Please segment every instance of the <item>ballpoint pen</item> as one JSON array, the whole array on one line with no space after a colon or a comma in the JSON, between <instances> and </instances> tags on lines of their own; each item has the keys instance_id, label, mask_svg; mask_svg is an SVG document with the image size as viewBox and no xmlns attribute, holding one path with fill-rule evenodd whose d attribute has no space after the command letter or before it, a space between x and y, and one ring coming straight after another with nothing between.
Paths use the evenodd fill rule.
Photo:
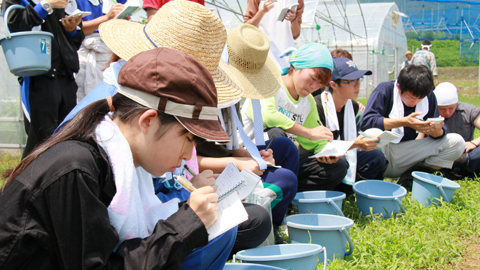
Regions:
<instances>
[{"instance_id":1,"label":"ballpoint pen","mask_svg":"<svg viewBox=\"0 0 480 270\"><path fill-rule=\"evenodd\" d=\"M184 167L194 178L197 174L192 170L192 169L185 164Z\"/></svg>"},{"instance_id":2,"label":"ballpoint pen","mask_svg":"<svg viewBox=\"0 0 480 270\"><path fill-rule=\"evenodd\" d=\"M361 131L360 130L359 134L367 138L372 139L372 137L368 135ZM380 143L380 141L377 141L377 143Z\"/></svg>"},{"instance_id":3,"label":"ballpoint pen","mask_svg":"<svg viewBox=\"0 0 480 270\"><path fill-rule=\"evenodd\" d=\"M265 149L266 152L270 147L274 140L276 136L274 135L273 135L269 143Z\"/></svg>"}]
</instances>

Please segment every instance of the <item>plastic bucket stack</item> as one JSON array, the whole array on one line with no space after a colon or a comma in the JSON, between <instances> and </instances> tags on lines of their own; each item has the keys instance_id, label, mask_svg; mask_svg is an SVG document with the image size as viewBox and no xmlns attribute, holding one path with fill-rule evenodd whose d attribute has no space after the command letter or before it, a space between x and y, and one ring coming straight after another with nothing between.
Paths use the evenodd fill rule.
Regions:
<instances>
[{"instance_id":1,"label":"plastic bucket stack","mask_svg":"<svg viewBox=\"0 0 480 270\"><path fill-rule=\"evenodd\" d=\"M292 202L294 206L298 207L298 212L301 213L326 214L344 216L342 210L343 200L346 196L345 193L336 191L307 191L305 192L298 192Z\"/></svg>"},{"instance_id":2,"label":"plastic bucket stack","mask_svg":"<svg viewBox=\"0 0 480 270\"><path fill-rule=\"evenodd\" d=\"M12 5L5 12L4 20L6 35L1 37L0 38L0 43L3 49L10 71L16 76L35 76L43 74L49 71L51 67L51 41L53 37L52 33L41 31L27 31L14 33L10 33L8 26L8 17L10 12L15 9L25 9L25 7L18 5Z\"/></svg>"},{"instance_id":3,"label":"plastic bucket stack","mask_svg":"<svg viewBox=\"0 0 480 270\"><path fill-rule=\"evenodd\" d=\"M426 207L430 206L431 201L436 205L440 203L440 198L447 202L450 202L456 190L460 188L459 184L446 178L423 172L415 171L411 173L414 179L412 189L412 198L421 204L426 206Z\"/></svg>"},{"instance_id":4,"label":"plastic bucket stack","mask_svg":"<svg viewBox=\"0 0 480 270\"><path fill-rule=\"evenodd\" d=\"M266 246L240 251L235 255L237 259L242 260L242 262L263 264L293 270L314 270L318 263L323 263L326 259L326 251L324 247L314 244L282 244L280 245L276 245ZM319 254L323 252L324 254L324 258L319 260ZM324 269L326 269L326 263L324 263Z\"/></svg>"},{"instance_id":5,"label":"plastic bucket stack","mask_svg":"<svg viewBox=\"0 0 480 270\"><path fill-rule=\"evenodd\" d=\"M348 218L335 215L317 214L299 214L286 217L286 222L288 229L289 238L292 243L310 243L319 244L325 247L328 251L327 260L333 260L334 257L340 257L343 259L345 255L350 255L353 251L354 246L351 238L349 234L349 230L354 224L353 220ZM347 242L349 243L349 251L346 250Z\"/></svg>"},{"instance_id":6,"label":"plastic bucket stack","mask_svg":"<svg viewBox=\"0 0 480 270\"><path fill-rule=\"evenodd\" d=\"M357 204L358 210L364 215L368 215L372 213L381 215L385 218L389 218L400 212L406 212L401 202L403 198L407 194L407 190L403 187L397 184L385 181L375 180L365 180L357 182L353 185L353 189L356 194Z\"/></svg>"}]
</instances>

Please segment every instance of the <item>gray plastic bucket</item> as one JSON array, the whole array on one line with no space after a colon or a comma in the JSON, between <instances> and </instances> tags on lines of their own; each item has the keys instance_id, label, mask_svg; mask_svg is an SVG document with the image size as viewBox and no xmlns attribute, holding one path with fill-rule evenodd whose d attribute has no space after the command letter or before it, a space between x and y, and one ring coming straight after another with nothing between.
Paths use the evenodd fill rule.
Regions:
<instances>
[{"instance_id":1,"label":"gray plastic bucket","mask_svg":"<svg viewBox=\"0 0 480 270\"><path fill-rule=\"evenodd\" d=\"M344 216L342 210L343 201L346 197L345 193L336 191L307 191L305 192L298 192L292 202L293 205L297 207L299 213L327 214L335 215Z\"/></svg>"},{"instance_id":2,"label":"gray plastic bucket","mask_svg":"<svg viewBox=\"0 0 480 270\"><path fill-rule=\"evenodd\" d=\"M226 270L284 270L284 268L282 268L271 266L258 264L244 263L226 263L223 269Z\"/></svg>"},{"instance_id":3,"label":"gray plastic bucket","mask_svg":"<svg viewBox=\"0 0 480 270\"><path fill-rule=\"evenodd\" d=\"M6 10L4 18L5 32L5 36L0 37L0 44L2 47L11 73L12 73L16 76L35 76L43 74L49 71L51 67L51 39L54 37L52 33L41 31L27 31L14 33L10 33L8 26L8 17L10 12L15 9L25 9L25 7L18 5L12 5Z\"/></svg>"},{"instance_id":4,"label":"gray plastic bucket","mask_svg":"<svg viewBox=\"0 0 480 270\"><path fill-rule=\"evenodd\" d=\"M440 202L440 198L447 202L450 202L456 190L462 187L457 183L446 178L423 172L415 171L411 173L413 177L412 196L412 200L415 200L421 204L429 208L431 201L437 206Z\"/></svg>"},{"instance_id":5,"label":"gray plastic bucket","mask_svg":"<svg viewBox=\"0 0 480 270\"><path fill-rule=\"evenodd\" d=\"M406 212L401 202L403 198L407 194L407 190L403 187L397 184L385 181L377 180L364 180L355 183L352 188L356 194L357 206L360 212L365 216L372 213L381 215L385 218L389 218L400 212Z\"/></svg>"},{"instance_id":6,"label":"gray plastic bucket","mask_svg":"<svg viewBox=\"0 0 480 270\"><path fill-rule=\"evenodd\" d=\"M322 245L328 250L327 260L333 260L334 257L339 257L343 259L346 255L352 254L354 248L352 240L349 234L349 230L354 224L353 220L348 218L335 215L319 214L300 214L296 215L287 216L285 220L288 228L288 233L291 243L310 243ZM347 242L349 243L349 250L346 250Z\"/></svg>"},{"instance_id":7,"label":"gray plastic bucket","mask_svg":"<svg viewBox=\"0 0 480 270\"><path fill-rule=\"evenodd\" d=\"M326 262L326 249L320 245L312 244L283 244L279 245L274 245L266 246L240 251L235 255L237 259L242 260L242 262L262 264L293 270L314 270L318 263ZM319 259L319 253L324 252L323 261ZM324 270L326 269L326 263L324 263Z\"/></svg>"}]
</instances>

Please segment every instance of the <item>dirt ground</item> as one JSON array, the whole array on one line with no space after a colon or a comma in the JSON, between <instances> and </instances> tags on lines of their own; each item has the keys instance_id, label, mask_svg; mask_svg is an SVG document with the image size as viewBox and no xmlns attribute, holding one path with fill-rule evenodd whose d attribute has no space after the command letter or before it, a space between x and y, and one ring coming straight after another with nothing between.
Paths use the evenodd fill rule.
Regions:
<instances>
[{"instance_id":1,"label":"dirt ground","mask_svg":"<svg viewBox=\"0 0 480 270\"><path fill-rule=\"evenodd\" d=\"M458 67L456 68L438 68L439 78L439 82L450 82L456 85L458 91L460 95L467 96L480 96L478 88L478 83L479 67Z\"/></svg>"}]
</instances>

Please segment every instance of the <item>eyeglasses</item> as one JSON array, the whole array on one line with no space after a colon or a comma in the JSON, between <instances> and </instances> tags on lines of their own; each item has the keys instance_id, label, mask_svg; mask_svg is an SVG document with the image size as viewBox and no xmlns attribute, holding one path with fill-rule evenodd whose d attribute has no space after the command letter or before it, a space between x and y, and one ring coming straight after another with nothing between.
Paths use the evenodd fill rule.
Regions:
<instances>
[{"instance_id":1,"label":"eyeglasses","mask_svg":"<svg viewBox=\"0 0 480 270\"><path fill-rule=\"evenodd\" d=\"M354 80L349 81L347 80L340 80L341 83L349 84L353 83L355 85L362 82L364 78L364 76L363 76L359 78Z\"/></svg>"}]
</instances>

